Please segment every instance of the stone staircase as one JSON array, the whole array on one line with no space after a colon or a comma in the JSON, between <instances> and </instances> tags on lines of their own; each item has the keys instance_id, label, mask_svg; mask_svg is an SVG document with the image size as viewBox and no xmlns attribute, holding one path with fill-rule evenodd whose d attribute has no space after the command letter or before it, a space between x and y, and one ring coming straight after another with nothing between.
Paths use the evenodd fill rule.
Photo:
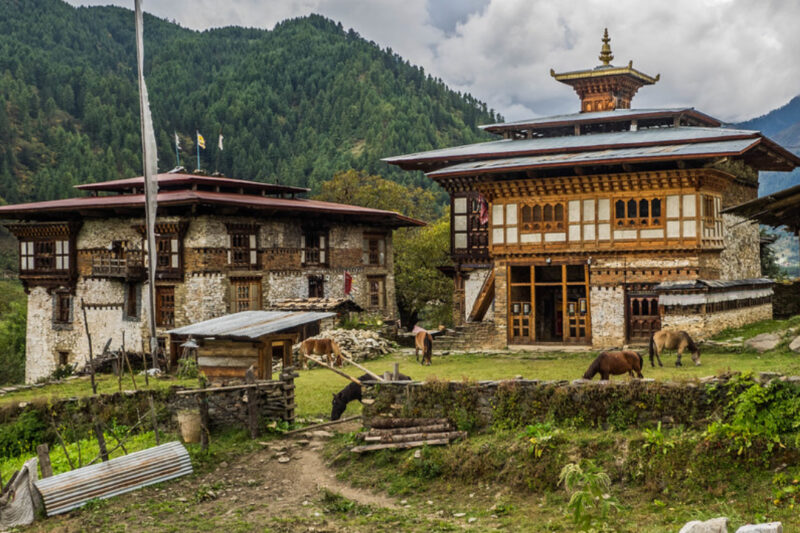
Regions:
<instances>
[{"instance_id":1,"label":"stone staircase","mask_svg":"<svg viewBox=\"0 0 800 533\"><path fill-rule=\"evenodd\" d=\"M493 338L495 331L495 324L492 322L471 322L457 326L451 330L447 330L445 334L434 337L433 342L433 348L434 352L450 351L480 351Z\"/></svg>"}]
</instances>

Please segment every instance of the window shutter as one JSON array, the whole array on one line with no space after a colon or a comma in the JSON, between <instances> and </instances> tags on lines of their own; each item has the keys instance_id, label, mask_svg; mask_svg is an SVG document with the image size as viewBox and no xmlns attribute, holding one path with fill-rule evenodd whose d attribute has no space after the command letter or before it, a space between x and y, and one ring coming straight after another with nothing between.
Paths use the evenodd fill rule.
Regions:
<instances>
[{"instance_id":1,"label":"window shutter","mask_svg":"<svg viewBox=\"0 0 800 533\"><path fill-rule=\"evenodd\" d=\"M300 246L301 250L301 263L305 265L305 257L306 239L305 235L301 235L301 242Z\"/></svg>"},{"instance_id":2,"label":"window shutter","mask_svg":"<svg viewBox=\"0 0 800 533\"><path fill-rule=\"evenodd\" d=\"M55 243L56 265L56 269L61 271L64 267L63 266L62 245L62 241L58 240Z\"/></svg>"},{"instance_id":3,"label":"window shutter","mask_svg":"<svg viewBox=\"0 0 800 533\"><path fill-rule=\"evenodd\" d=\"M67 240L68 241L63 241L63 246L62 244L64 256L63 257L64 269L69 269L70 267L70 250L69 241Z\"/></svg>"},{"instance_id":4,"label":"window shutter","mask_svg":"<svg viewBox=\"0 0 800 533\"><path fill-rule=\"evenodd\" d=\"M178 242L178 239L171 239L171 268L179 268Z\"/></svg>"},{"instance_id":5,"label":"window shutter","mask_svg":"<svg viewBox=\"0 0 800 533\"><path fill-rule=\"evenodd\" d=\"M74 319L73 308L74 310L74 298L71 296L69 296L69 323L72 323Z\"/></svg>"},{"instance_id":6,"label":"window shutter","mask_svg":"<svg viewBox=\"0 0 800 533\"><path fill-rule=\"evenodd\" d=\"M369 263L369 240L365 237L362 242L362 261L365 265Z\"/></svg>"},{"instance_id":7,"label":"window shutter","mask_svg":"<svg viewBox=\"0 0 800 533\"><path fill-rule=\"evenodd\" d=\"M252 233L249 237L250 251L250 265L257 265L257 248L256 235Z\"/></svg>"},{"instance_id":8,"label":"window shutter","mask_svg":"<svg viewBox=\"0 0 800 533\"><path fill-rule=\"evenodd\" d=\"M326 263L326 239L324 235L319 235L319 249L320 247L319 256L319 261L322 265Z\"/></svg>"},{"instance_id":9,"label":"window shutter","mask_svg":"<svg viewBox=\"0 0 800 533\"><path fill-rule=\"evenodd\" d=\"M227 238L227 263L230 264L232 263L232 235L228 233Z\"/></svg>"},{"instance_id":10,"label":"window shutter","mask_svg":"<svg viewBox=\"0 0 800 533\"><path fill-rule=\"evenodd\" d=\"M383 266L384 264L385 266L385 238L381 238L378 242L379 248L379 264Z\"/></svg>"}]
</instances>

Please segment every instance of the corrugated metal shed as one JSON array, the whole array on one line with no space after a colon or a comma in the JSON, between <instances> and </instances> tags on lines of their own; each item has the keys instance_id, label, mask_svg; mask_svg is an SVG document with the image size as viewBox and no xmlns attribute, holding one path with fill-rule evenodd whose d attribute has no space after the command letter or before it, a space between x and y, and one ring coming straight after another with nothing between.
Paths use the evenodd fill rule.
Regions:
<instances>
[{"instance_id":1,"label":"corrugated metal shed","mask_svg":"<svg viewBox=\"0 0 800 533\"><path fill-rule=\"evenodd\" d=\"M758 137L749 139L703 143L663 145L620 149L611 149L596 151L563 153L537 156L496 159L465 163L450 166L428 173L429 177L435 178L453 175L499 172L510 170L516 171L532 168L566 166L585 163L608 163L628 161L638 161L672 159L683 159L739 155L760 142Z\"/></svg>"},{"instance_id":2,"label":"corrugated metal shed","mask_svg":"<svg viewBox=\"0 0 800 533\"><path fill-rule=\"evenodd\" d=\"M250 311L243 311L168 331L168 333L178 335L190 335L200 338L225 338L235 340L254 340L266 335L279 333L299 326L335 316L337 313L327 312Z\"/></svg>"},{"instance_id":3,"label":"corrugated metal shed","mask_svg":"<svg viewBox=\"0 0 800 533\"><path fill-rule=\"evenodd\" d=\"M171 442L152 448L137 452L102 463L80 468L66 473L36 481L35 485L42 495L47 515L51 516L75 509L96 498L105 499L122 494L150 485L189 474L193 472L189 454L180 442Z\"/></svg>"}]
</instances>

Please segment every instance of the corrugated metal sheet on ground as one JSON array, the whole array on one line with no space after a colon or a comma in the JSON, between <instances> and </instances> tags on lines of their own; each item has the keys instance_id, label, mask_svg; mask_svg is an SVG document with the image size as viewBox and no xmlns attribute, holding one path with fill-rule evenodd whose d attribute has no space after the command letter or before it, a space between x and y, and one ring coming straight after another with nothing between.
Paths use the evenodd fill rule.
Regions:
<instances>
[{"instance_id":1,"label":"corrugated metal sheet on ground","mask_svg":"<svg viewBox=\"0 0 800 533\"><path fill-rule=\"evenodd\" d=\"M42 495L47 515L51 516L75 509L96 498L105 499L122 494L153 484L183 476L193 472L189 454L180 442L172 442L113 459L107 462L84 467L49 478L39 480L34 484Z\"/></svg>"},{"instance_id":2,"label":"corrugated metal sheet on ground","mask_svg":"<svg viewBox=\"0 0 800 533\"><path fill-rule=\"evenodd\" d=\"M182 335L190 335L198 337L241 338L256 339L268 334L278 333L299 326L337 315L331 312L299 312L277 311L243 311L171 330L167 333Z\"/></svg>"},{"instance_id":3,"label":"corrugated metal sheet on ground","mask_svg":"<svg viewBox=\"0 0 800 533\"><path fill-rule=\"evenodd\" d=\"M518 168L531 168L541 166L569 165L604 160L621 161L633 159L656 159L666 157L689 157L696 156L738 154L750 148L759 142L760 138L750 138L746 139L704 143L672 144L582 152L571 152L536 156L495 159L457 164L426 174L431 177L479 171L497 171Z\"/></svg>"}]
</instances>

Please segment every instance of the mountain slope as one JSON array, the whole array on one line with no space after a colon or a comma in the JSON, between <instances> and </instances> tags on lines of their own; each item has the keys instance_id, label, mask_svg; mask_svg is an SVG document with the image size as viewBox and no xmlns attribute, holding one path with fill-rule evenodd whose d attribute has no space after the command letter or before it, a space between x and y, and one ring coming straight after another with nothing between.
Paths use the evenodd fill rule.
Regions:
<instances>
[{"instance_id":1,"label":"mountain slope","mask_svg":"<svg viewBox=\"0 0 800 533\"><path fill-rule=\"evenodd\" d=\"M407 173L379 162L383 156L474 142L489 138L475 126L500 119L487 106L468 95L458 94L397 55L318 15L281 22L271 31L230 27L197 33L151 16L145 16L145 69L158 144L160 170L175 166L174 132L181 137L181 163L190 168L196 167L194 132L204 133L207 149L201 151L201 167L235 177L317 188L337 171L353 168L383 175L398 182L432 186L420 173ZM135 71L133 12L115 7L74 8L58 0L0 0L0 197L9 202L39 200L75 195L71 185L139 174L141 169L138 105ZM217 149L217 134L224 134L224 151Z\"/></svg>"},{"instance_id":2,"label":"mountain slope","mask_svg":"<svg viewBox=\"0 0 800 533\"><path fill-rule=\"evenodd\" d=\"M785 105L762 116L737 124L736 127L758 130L794 153L800 155L800 96L797 96ZM795 169L792 173L776 172L761 172L759 194L764 195L789 187L800 184L800 169Z\"/></svg>"}]
</instances>

